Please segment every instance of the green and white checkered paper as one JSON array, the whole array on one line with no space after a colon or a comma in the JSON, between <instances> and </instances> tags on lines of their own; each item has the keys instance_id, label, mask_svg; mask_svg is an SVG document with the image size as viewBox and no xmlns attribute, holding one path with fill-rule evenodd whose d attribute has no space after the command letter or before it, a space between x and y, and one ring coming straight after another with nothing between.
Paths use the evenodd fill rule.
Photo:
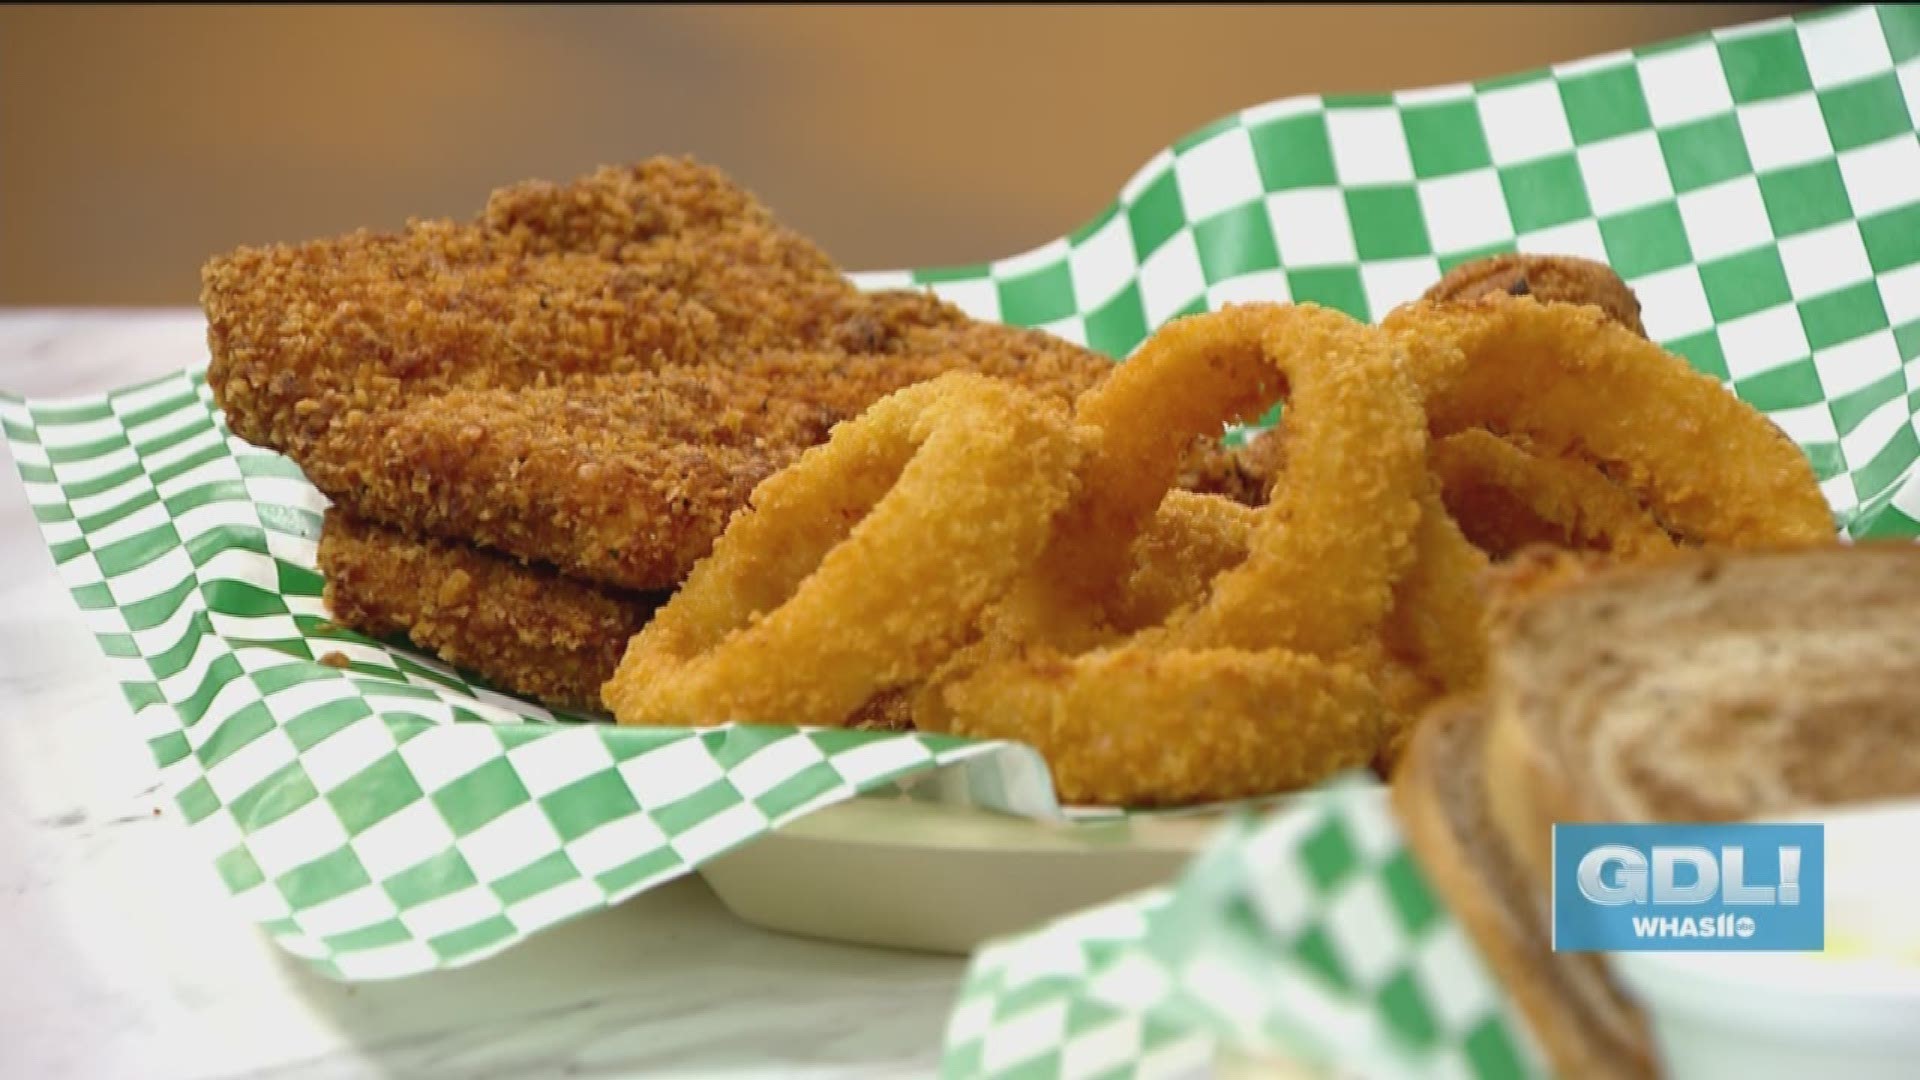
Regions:
<instances>
[{"instance_id":1,"label":"green and white checkered paper","mask_svg":"<svg viewBox=\"0 0 1920 1080\"><path fill-rule=\"evenodd\" d=\"M944 1072L949 1076L1148 1077L1192 1075L1224 1048L1240 1059L1367 1076L1520 1077L1539 1073L1538 1053L1456 922L1436 903L1399 836L1382 789L1372 783L1338 783L1264 818L1244 817L1227 827L1177 884L1072 916L1027 937L988 946L976 955L947 1032Z\"/></svg>"},{"instance_id":2,"label":"green and white checkered paper","mask_svg":"<svg viewBox=\"0 0 1920 1080\"><path fill-rule=\"evenodd\" d=\"M1649 331L1773 416L1812 456L1839 523L1852 535L1911 534L1920 515L1920 436L1920 153L1912 119L1920 107L1920 17L1901 9L1848 8L1482 84L1362 98L1294 98L1227 117L1152 158L1111 209L1072 236L984 267L859 275L864 286L926 285L980 316L1045 327L1120 357L1164 320L1242 298L1314 300L1374 318L1460 260L1498 249L1565 252L1608 258L1642 294ZM1036 757L1023 748L931 737L760 728L648 731L566 723L405 648L328 628L313 559L321 499L288 462L230 437L195 371L98 398L0 403L8 440L59 571L109 658L171 792L244 908L288 948L341 978L381 978L474 961L555 922L663 882L796 816L858 793L912 789L1043 817L1058 813ZM353 661L343 672L315 660L334 650Z\"/></svg>"}]
</instances>

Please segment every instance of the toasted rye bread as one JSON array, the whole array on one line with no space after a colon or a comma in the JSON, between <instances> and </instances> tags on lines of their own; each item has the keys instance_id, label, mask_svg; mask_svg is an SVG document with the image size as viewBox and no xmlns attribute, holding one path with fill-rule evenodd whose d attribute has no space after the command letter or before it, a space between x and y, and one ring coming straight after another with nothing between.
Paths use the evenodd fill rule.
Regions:
<instances>
[{"instance_id":1,"label":"toasted rye bread","mask_svg":"<svg viewBox=\"0 0 1920 1080\"><path fill-rule=\"evenodd\" d=\"M1647 1076L1654 1068L1645 1023L1595 955L1553 953L1549 928L1553 822L1739 820L1821 806L1920 794L1920 546L1900 542L1734 554L1691 552L1656 563L1610 568L1553 559L1523 569L1496 605L1487 687L1479 700L1447 702L1424 717L1393 785L1394 804L1421 865L1525 1015L1559 1073L1571 1076Z\"/></svg>"},{"instance_id":2,"label":"toasted rye bread","mask_svg":"<svg viewBox=\"0 0 1920 1080\"><path fill-rule=\"evenodd\" d=\"M1526 1019L1559 1075L1574 1077L1640 1077L1654 1074L1649 1039L1642 1017L1620 993L1595 955L1552 952L1546 898L1514 859L1488 814L1484 770L1485 714L1477 701L1455 700L1438 706L1421 721L1393 781L1391 798L1423 871L1465 928Z\"/></svg>"},{"instance_id":3,"label":"toasted rye bread","mask_svg":"<svg viewBox=\"0 0 1920 1080\"><path fill-rule=\"evenodd\" d=\"M1920 794L1920 546L1899 542L1744 554L1699 553L1665 562L1606 570L1521 598L1495 626L1488 684L1487 795L1494 820L1539 886L1551 881L1551 824L1584 821L1731 821L1822 806Z\"/></svg>"}]
</instances>

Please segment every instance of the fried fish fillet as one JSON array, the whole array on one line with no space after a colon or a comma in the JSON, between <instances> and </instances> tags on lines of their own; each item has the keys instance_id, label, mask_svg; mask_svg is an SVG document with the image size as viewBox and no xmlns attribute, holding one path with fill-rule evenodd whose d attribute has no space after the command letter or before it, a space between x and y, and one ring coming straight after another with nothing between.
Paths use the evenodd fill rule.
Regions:
<instances>
[{"instance_id":1,"label":"fried fish fillet","mask_svg":"<svg viewBox=\"0 0 1920 1080\"><path fill-rule=\"evenodd\" d=\"M375 636L406 634L418 646L455 665L479 674L500 689L564 708L600 710L600 687L616 668L629 637L638 632L666 595L623 592L571 580L548 568L529 566L457 542L418 540L330 508L324 516L317 560L326 582L324 599L335 623Z\"/></svg>"},{"instance_id":2,"label":"fried fish fillet","mask_svg":"<svg viewBox=\"0 0 1920 1080\"><path fill-rule=\"evenodd\" d=\"M211 262L203 273L212 360L208 380L236 435L287 453L336 504L356 516L419 536L472 543L588 581L640 591L677 585L758 483L885 394L953 369L1010 379L1047 395L1072 398L1110 369L1109 359L1046 333L978 321L924 292L860 293L819 250L719 173L685 160L657 159L626 169L606 169L568 185L524 184L496 192L476 223L414 222L402 233L239 251ZM1209 445L1191 455L1197 472L1231 473L1230 455Z\"/></svg>"},{"instance_id":3,"label":"fried fish fillet","mask_svg":"<svg viewBox=\"0 0 1920 1080\"><path fill-rule=\"evenodd\" d=\"M1068 400L1098 378L1108 363L1015 330L965 330L992 343L949 346L947 334L926 348L891 357L837 353L762 353L730 365L700 365L537 388L454 389L426 400L341 415L310 445L293 455L316 486L354 513L421 535L470 541L528 561L550 564L579 579L639 590L675 587L757 485L886 393L955 369L1008 377L1046 395Z\"/></svg>"},{"instance_id":4,"label":"fried fish fillet","mask_svg":"<svg viewBox=\"0 0 1920 1080\"><path fill-rule=\"evenodd\" d=\"M759 349L823 344L861 305L857 292L825 255L716 170L682 159L657 158L629 168L606 168L571 184L525 183L495 192L475 222L414 221L398 235L356 234L310 243L239 249L206 264L201 299L209 322L210 384L236 435L294 454L340 414L459 387L500 389L553 384L574 376L653 370L673 364L711 362ZM958 320L958 312L928 308L936 321Z\"/></svg>"},{"instance_id":5,"label":"fried fish fillet","mask_svg":"<svg viewBox=\"0 0 1920 1080\"><path fill-rule=\"evenodd\" d=\"M672 587L757 482L888 391L957 367L987 371L1070 396L1106 369L1104 358L1043 334L978 323L926 293L861 294L820 251L718 172L685 160L655 159L628 169L605 169L570 185L524 184L495 193L475 223L412 222L405 232L239 251L210 262L203 275L212 359L208 380L236 435L288 453L327 495L354 515L421 535L478 543L591 580L633 589Z\"/></svg>"}]
</instances>

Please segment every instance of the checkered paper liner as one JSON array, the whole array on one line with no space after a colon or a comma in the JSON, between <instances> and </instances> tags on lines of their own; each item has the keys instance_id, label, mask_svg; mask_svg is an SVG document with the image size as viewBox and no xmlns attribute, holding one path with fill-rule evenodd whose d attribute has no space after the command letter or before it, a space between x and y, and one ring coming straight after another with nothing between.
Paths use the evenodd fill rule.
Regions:
<instances>
[{"instance_id":1,"label":"checkered paper liner","mask_svg":"<svg viewBox=\"0 0 1920 1080\"><path fill-rule=\"evenodd\" d=\"M1246 1065L1271 1064L1373 1077L1450 1076L1484 1078L1540 1075L1539 1053L1464 935L1431 894L1401 839L1381 788L1356 780L1332 784L1264 817L1243 816L1226 827L1177 883L1061 920L1030 935L988 945L975 956L948 1027L942 1070L946 1076L1129 1077L1134 1080L1199 1074L1224 1050Z\"/></svg>"},{"instance_id":2,"label":"checkered paper liner","mask_svg":"<svg viewBox=\"0 0 1920 1080\"><path fill-rule=\"evenodd\" d=\"M1920 16L1899 8L1853 8L1740 29L1490 83L1363 98L1296 98L1236 113L1154 157L1107 212L1071 236L990 266L858 275L863 287L924 284L978 316L1043 327L1121 356L1166 319L1243 298L1313 300L1373 319L1466 257L1513 248L1606 257L1641 292L1651 333L1767 412L1810 453L1839 524L1851 535L1912 534L1920 517L1920 436L1920 147L1915 138ZM198 370L116 393L72 401L0 402L6 434L56 564L109 658L172 795L244 908L286 947L340 978L382 978L474 961L550 924L668 880L796 816L864 792L961 801L1044 818L1062 814L1030 749L927 736L748 728L633 730L570 723L405 648L326 627L313 555L322 500L289 462L230 437ZM344 671L315 660L337 650L352 662Z\"/></svg>"}]
</instances>

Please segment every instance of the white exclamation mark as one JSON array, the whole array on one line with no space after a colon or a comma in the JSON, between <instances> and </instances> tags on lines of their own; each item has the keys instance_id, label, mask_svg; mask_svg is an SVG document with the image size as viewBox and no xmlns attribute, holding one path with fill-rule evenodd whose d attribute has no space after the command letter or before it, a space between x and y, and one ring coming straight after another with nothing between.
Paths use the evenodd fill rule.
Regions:
<instances>
[{"instance_id":1,"label":"white exclamation mark","mask_svg":"<svg viewBox=\"0 0 1920 1080\"><path fill-rule=\"evenodd\" d=\"M1782 846L1779 850L1779 864L1780 874L1777 895L1778 903L1782 905L1797 905L1800 899L1799 876L1800 872L1801 850L1799 846Z\"/></svg>"}]
</instances>

